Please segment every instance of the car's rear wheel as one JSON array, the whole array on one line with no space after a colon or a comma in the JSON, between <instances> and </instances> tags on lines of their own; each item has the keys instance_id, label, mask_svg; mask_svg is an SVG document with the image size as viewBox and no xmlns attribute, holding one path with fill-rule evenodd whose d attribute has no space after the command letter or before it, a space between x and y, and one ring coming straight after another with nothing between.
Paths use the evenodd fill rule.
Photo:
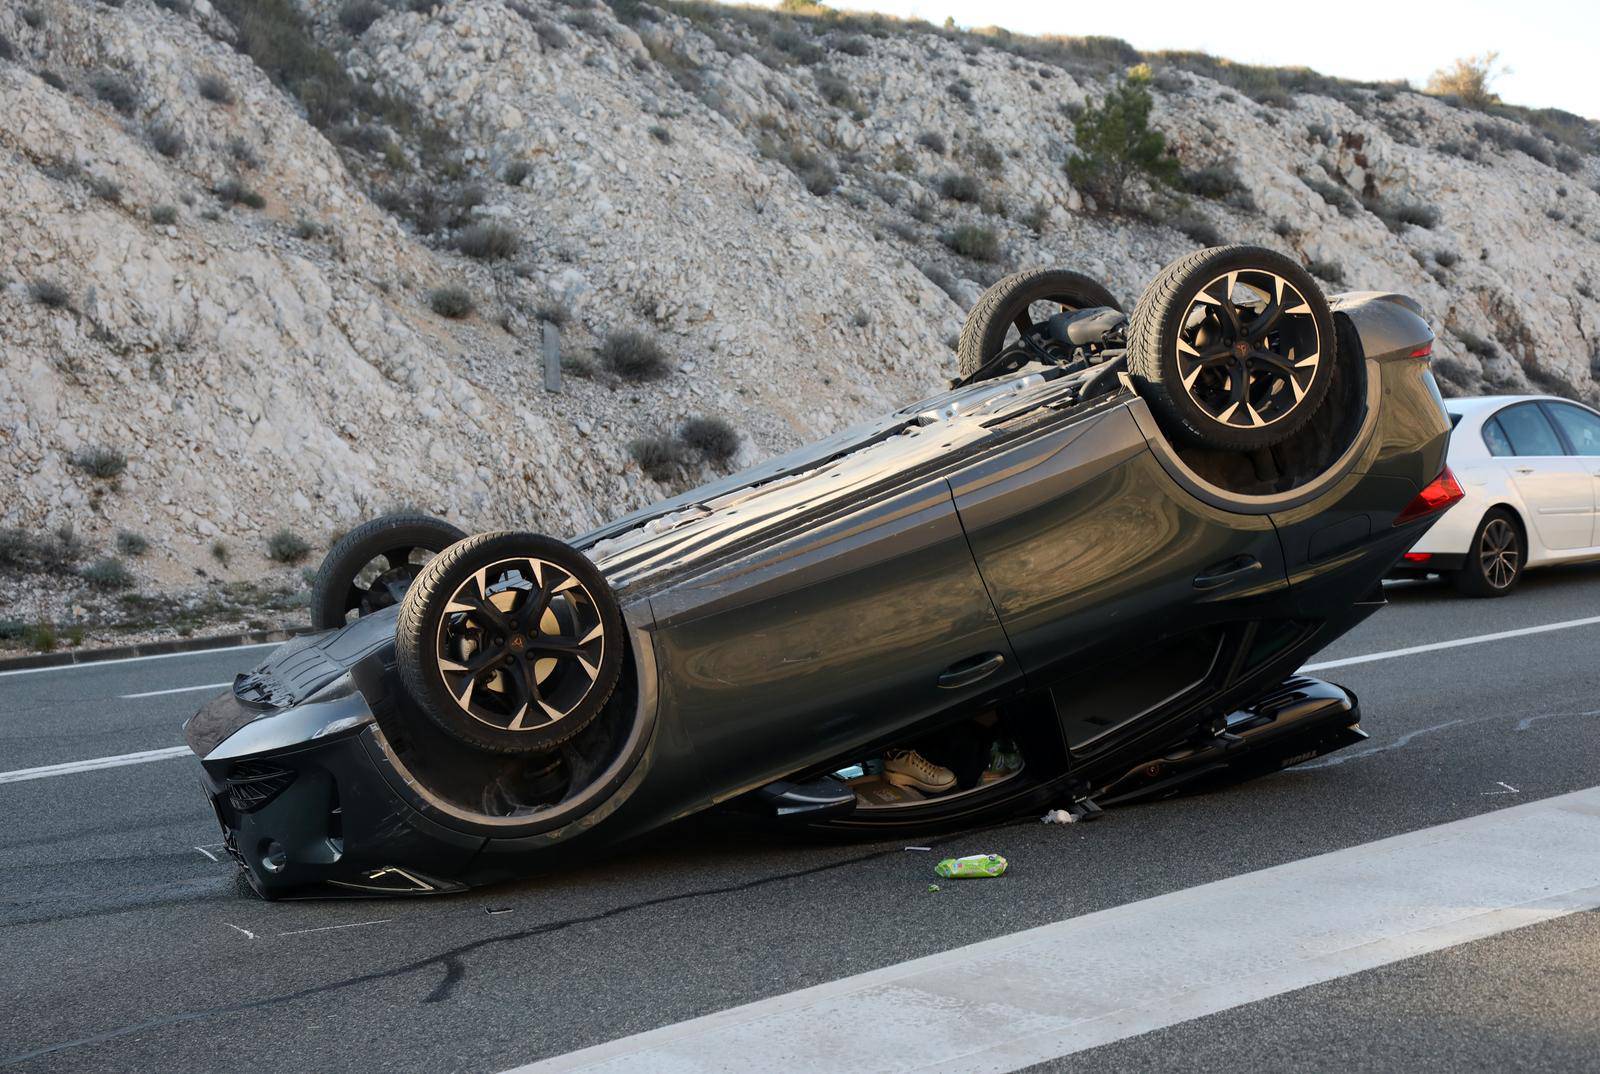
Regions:
<instances>
[{"instance_id":1,"label":"car's rear wheel","mask_svg":"<svg viewBox=\"0 0 1600 1074\"><path fill-rule=\"evenodd\" d=\"M1011 361L995 362L1006 349L1025 338L1046 349L1051 346L1042 331L1052 314L1099 307L1122 308L1112 294L1097 281L1080 273L1057 269L1036 269L1008 275L986 290L966 318L957 347L961 380L982 380L1003 375L1027 363L1025 348Z\"/></svg>"},{"instance_id":2,"label":"car's rear wheel","mask_svg":"<svg viewBox=\"0 0 1600 1074\"><path fill-rule=\"evenodd\" d=\"M459 528L443 520L419 514L392 514L378 517L350 531L335 544L323 560L314 579L310 605L312 626L320 630L331 629L399 602L429 559L467 535Z\"/></svg>"},{"instance_id":3,"label":"car's rear wheel","mask_svg":"<svg viewBox=\"0 0 1600 1074\"><path fill-rule=\"evenodd\" d=\"M1239 245L1206 249L1169 264L1144 291L1129 321L1128 370L1169 436L1203 447L1248 451L1271 446L1289 437L1311 419L1326 397L1338 357L1332 314L1320 289L1305 269L1277 252L1261 247Z\"/></svg>"},{"instance_id":4,"label":"car's rear wheel","mask_svg":"<svg viewBox=\"0 0 1600 1074\"><path fill-rule=\"evenodd\" d=\"M623 651L622 620L615 597L601 574L582 553L553 538L529 533L503 532L478 535L457 543L428 563L401 604L396 639L398 667L408 691L431 721L459 741L487 752L528 755L551 749L582 731L600 712L619 680Z\"/></svg>"},{"instance_id":5,"label":"car's rear wheel","mask_svg":"<svg viewBox=\"0 0 1600 1074\"><path fill-rule=\"evenodd\" d=\"M1526 544L1522 529L1514 515L1502 508L1495 508L1486 513L1477 530L1463 567L1454 573L1451 580L1459 592L1473 597L1500 597L1509 594L1520 581L1526 562Z\"/></svg>"}]
</instances>

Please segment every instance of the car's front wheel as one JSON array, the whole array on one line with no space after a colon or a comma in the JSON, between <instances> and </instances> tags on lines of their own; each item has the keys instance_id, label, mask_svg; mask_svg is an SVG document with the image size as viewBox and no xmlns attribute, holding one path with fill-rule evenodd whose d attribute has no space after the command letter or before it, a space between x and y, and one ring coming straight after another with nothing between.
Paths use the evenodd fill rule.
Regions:
<instances>
[{"instance_id":1,"label":"car's front wheel","mask_svg":"<svg viewBox=\"0 0 1600 1074\"><path fill-rule=\"evenodd\" d=\"M1526 544L1520 524L1511 513L1502 508L1495 508L1486 513L1477 530L1463 567L1452 575L1452 582L1460 593L1476 597L1499 597L1509 594L1520 581L1526 562Z\"/></svg>"},{"instance_id":2,"label":"car's front wheel","mask_svg":"<svg viewBox=\"0 0 1600 1074\"><path fill-rule=\"evenodd\" d=\"M482 533L453 545L428 563L401 602L396 638L397 662L406 689L432 723L461 742L490 753L527 754L549 750L578 734L598 716L620 678L624 643L622 621L616 598L598 570L580 551L550 537L529 533Z\"/></svg>"}]
</instances>

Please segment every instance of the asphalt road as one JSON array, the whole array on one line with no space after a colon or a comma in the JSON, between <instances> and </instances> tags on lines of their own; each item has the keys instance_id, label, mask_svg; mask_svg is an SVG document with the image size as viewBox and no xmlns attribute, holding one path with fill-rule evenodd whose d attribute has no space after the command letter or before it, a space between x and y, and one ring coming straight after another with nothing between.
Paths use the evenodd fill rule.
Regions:
<instances>
[{"instance_id":1,"label":"asphalt road","mask_svg":"<svg viewBox=\"0 0 1600 1074\"><path fill-rule=\"evenodd\" d=\"M682 828L568 873L437 900L260 903L215 856L218 834L186 758L0 784L0 1067L19 1070L288 1069L502 1070L510 1066L991 937L1600 783L1600 624L1345 666L1324 674L1359 693L1371 741L1320 762L1221 792L1118 811L1097 825L1043 826L1032 820L935 842L948 852L1000 851L1013 863L1005 880L927 889L934 857L888 845L789 845L704 825ZM1584 1069L1600 1051L1600 924L1584 913L1267 999L1062 1059L1050 1069ZM261 654L237 651L0 677L0 772L181 744L178 725L208 692L126 696L225 681ZM1534 573L1512 599L1470 602L1435 584L1392 586L1390 606L1316 659L1328 660L1600 614L1600 569Z\"/></svg>"}]
</instances>

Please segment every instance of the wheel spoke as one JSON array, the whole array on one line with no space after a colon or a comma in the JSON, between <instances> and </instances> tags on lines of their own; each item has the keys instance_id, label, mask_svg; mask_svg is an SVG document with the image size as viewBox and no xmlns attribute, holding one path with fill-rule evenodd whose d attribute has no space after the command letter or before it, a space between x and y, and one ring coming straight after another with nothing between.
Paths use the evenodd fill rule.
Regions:
<instances>
[{"instance_id":1,"label":"wheel spoke","mask_svg":"<svg viewBox=\"0 0 1600 1074\"><path fill-rule=\"evenodd\" d=\"M1243 328L1242 335L1245 340L1254 342L1258 341L1273 330L1281 319L1283 312L1282 307L1275 298L1267 306L1262 313Z\"/></svg>"}]
</instances>

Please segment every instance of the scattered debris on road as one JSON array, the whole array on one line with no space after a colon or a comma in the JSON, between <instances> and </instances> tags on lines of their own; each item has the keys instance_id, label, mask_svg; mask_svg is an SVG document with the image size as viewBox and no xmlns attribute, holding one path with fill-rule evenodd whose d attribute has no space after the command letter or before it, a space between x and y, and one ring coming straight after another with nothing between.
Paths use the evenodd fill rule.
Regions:
<instances>
[{"instance_id":1,"label":"scattered debris on road","mask_svg":"<svg viewBox=\"0 0 1600 1074\"><path fill-rule=\"evenodd\" d=\"M1041 819L1044 824L1071 824L1076 822L1077 817L1066 809L1055 809L1047 812Z\"/></svg>"},{"instance_id":2,"label":"scattered debris on road","mask_svg":"<svg viewBox=\"0 0 1600 1074\"><path fill-rule=\"evenodd\" d=\"M1004 874L1008 866L1007 858L996 854L977 854L942 860L936 866L936 874L945 879L994 878Z\"/></svg>"}]
</instances>

